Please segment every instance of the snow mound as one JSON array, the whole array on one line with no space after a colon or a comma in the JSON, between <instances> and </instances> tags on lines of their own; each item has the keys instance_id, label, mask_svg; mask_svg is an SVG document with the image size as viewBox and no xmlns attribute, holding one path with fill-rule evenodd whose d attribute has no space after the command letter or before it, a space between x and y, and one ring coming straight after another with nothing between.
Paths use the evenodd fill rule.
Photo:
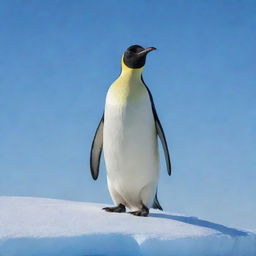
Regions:
<instances>
[{"instance_id":1,"label":"snow mound","mask_svg":"<svg viewBox=\"0 0 256 256\"><path fill-rule=\"evenodd\" d=\"M41 198L17 197L0 197L0 256L56 256L117 255L153 255L188 256L252 256L256 256L256 234L224 226L196 218L153 210L149 217L138 217L123 213L106 213L100 209L106 205Z\"/></svg>"}]
</instances>

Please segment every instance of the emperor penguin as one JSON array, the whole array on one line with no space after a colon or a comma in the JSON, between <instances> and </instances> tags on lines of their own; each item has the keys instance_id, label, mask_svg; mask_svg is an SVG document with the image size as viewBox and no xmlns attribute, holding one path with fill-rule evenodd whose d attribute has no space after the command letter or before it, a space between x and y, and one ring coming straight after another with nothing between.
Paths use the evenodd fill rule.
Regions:
<instances>
[{"instance_id":1,"label":"emperor penguin","mask_svg":"<svg viewBox=\"0 0 256 256\"><path fill-rule=\"evenodd\" d=\"M149 89L146 85L142 77L142 72L144 68L147 54L157 48L153 47L144 48L138 45L132 45L123 53L121 64L121 73L117 79L111 85L107 93L104 112L98 126L92 143L90 159L90 163L91 173L94 180L98 178L101 154L103 149L107 176L107 182L110 195L116 206L102 208L108 212L126 212L126 207L133 211L128 213L138 216L148 216L150 207L162 210L157 198L157 190L159 178L160 168L158 141L158 136L162 144L166 162L168 174L171 175L171 165L168 147L163 129L157 114L152 95Z\"/></svg>"}]
</instances>

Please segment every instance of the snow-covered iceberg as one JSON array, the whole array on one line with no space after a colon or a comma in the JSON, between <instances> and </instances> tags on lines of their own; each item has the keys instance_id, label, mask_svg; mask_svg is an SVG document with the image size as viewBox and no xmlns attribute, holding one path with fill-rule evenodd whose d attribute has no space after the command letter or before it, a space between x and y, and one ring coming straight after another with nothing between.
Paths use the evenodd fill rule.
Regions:
<instances>
[{"instance_id":1,"label":"snow-covered iceberg","mask_svg":"<svg viewBox=\"0 0 256 256\"><path fill-rule=\"evenodd\" d=\"M138 217L123 213L106 213L100 209L107 205L41 198L17 197L0 197L0 256L56 256L117 255L142 255L197 256L256 256L256 234L228 227L193 217L189 217L165 212L152 211L149 217Z\"/></svg>"}]
</instances>

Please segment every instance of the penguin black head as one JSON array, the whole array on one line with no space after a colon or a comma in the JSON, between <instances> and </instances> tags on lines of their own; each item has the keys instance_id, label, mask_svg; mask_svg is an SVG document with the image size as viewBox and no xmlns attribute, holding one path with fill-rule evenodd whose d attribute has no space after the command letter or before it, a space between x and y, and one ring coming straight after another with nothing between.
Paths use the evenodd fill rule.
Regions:
<instances>
[{"instance_id":1,"label":"penguin black head","mask_svg":"<svg viewBox=\"0 0 256 256\"><path fill-rule=\"evenodd\" d=\"M130 68L135 69L142 68L145 64L146 57L147 53L148 53L153 50L157 50L156 49L155 47L150 47L146 48L146 49L138 45L132 45L125 51L123 60L125 65Z\"/></svg>"}]
</instances>

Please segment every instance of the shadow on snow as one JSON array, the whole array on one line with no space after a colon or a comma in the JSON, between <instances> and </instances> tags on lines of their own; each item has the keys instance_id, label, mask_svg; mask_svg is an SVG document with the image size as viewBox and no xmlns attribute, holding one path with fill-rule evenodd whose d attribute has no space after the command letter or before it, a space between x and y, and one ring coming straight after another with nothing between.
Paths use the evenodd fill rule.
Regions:
<instances>
[{"instance_id":1,"label":"shadow on snow","mask_svg":"<svg viewBox=\"0 0 256 256\"><path fill-rule=\"evenodd\" d=\"M223 225L214 223L204 220L199 219L195 217L188 217L184 216L172 215L157 213L151 213L150 216L152 217L169 219L182 222L185 223L202 227L210 228L220 232L226 235L233 236L231 237L240 236L247 236L250 234L249 233L232 228L227 227Z\"/></svg>"}]
</instances>

